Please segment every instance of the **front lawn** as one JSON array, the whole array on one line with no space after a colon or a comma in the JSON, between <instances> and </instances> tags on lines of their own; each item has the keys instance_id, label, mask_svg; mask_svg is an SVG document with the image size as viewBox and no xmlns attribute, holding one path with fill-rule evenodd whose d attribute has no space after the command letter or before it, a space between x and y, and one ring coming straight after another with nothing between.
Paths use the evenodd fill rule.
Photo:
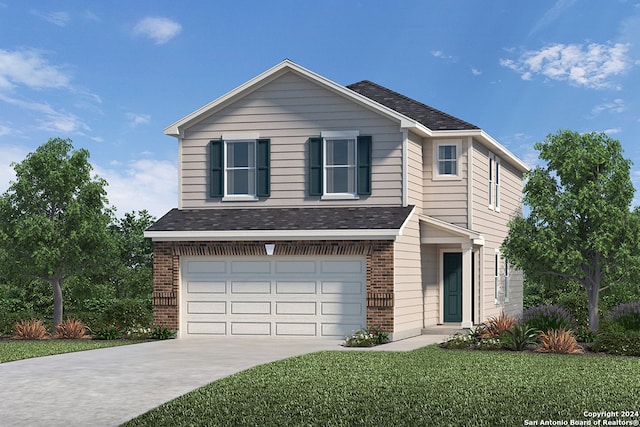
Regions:
<instances>
[{"instance_id":1,"label":"front lawn","mask_svg":"<svg viewBox=\"0 0 640 427\"><path fill-rule=\"evenodd\" d=\"M571 420L590 420L584 416L584 411L637 411L640 393L640 360L635 358L600 356L575 356L513 352L484 352L441 349L435 345L406 353L386 352L330 351L311 354L256 367L210 384L165 404L125 424L126 426L263 425L285 426L320 425L468 426L525 425L525 420L566 420L568 426Z\"/></svg>"},{"instance_id":2,"label":"front lawn","mask_svg":"<svg viewBox=\"0 0 640 427\"><path fill-rule=\"evenodd\" d=\"M57 339L55 340L0 340L0 363L43 356L65 353L103 348L137 343L142 341L136 340L90 340L86 339L76 340L69 340Z\"/></svg>"}]
</instances>

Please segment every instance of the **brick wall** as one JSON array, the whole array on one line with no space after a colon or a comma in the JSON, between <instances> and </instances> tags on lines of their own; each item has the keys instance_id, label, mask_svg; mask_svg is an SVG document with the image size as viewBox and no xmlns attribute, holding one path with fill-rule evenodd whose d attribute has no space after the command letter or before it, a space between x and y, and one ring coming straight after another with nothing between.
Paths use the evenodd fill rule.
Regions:
<instances>
[{"instance_id":1,"label":"brick wall","mask_svg":"<svg viewBox=\"0 0 640 427\"><path fill-rule=\"evenodd\" d=\"M387 332L393 332L394 300L394 245L393 241L377 240L373 241L277 241L274 256L313 256L332 255L337 256L364 255L366 258L367 327L376 326ZM180 256L252 256L265 255L264 244L270 242L249 241L245 242L154 242L154 288L153 292L154 314L154 323L174 330L179 328L179 266Z\"/></svg>"}]
</instances>

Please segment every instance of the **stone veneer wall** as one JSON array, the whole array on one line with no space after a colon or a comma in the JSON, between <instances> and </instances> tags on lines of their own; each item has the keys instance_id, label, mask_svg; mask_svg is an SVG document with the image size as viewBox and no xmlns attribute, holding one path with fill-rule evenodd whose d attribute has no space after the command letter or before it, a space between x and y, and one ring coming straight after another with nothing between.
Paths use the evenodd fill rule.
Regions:
<instances>
[{"instance_id":1,"label":"stone veneer wall","mask_svg":"<svg viewBox=\"0 0 640 427\"><path fill-rule=\"evenodd\" d=\"M376 326L387 332L393 333L394 320L394 242L385 240L374 240L370 241L294 241L200 242L154 242L154 286L153 293L154 323L175 330L179 329L179 276L180 256L258 256L265 255L264 243L276 243L274 256L365 255L367 268L366 276L367 320L367 327Z\"/></svg>"}]
</instances>

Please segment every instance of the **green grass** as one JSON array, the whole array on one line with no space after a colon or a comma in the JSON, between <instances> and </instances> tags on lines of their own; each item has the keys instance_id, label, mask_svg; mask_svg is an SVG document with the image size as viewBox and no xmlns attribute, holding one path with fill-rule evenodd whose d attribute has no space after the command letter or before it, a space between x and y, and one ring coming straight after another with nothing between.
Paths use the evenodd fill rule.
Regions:
<instances>
[{"instance_id":1,"label":"green grass","mask_svg":"<svg viewBox=\"0 0 640 427\"><path fill-rule=\"evenodd\" d=\"M547 354L445 350L434 345L407 353L345 351L316 353L259 366L215 382L182 396L128 422L124 426L305 426L309 425L328 426L376 425L407 426L430 425L439 426L497 426L524 425L524 420L584 420L583 412L598 410L617 411L638 410L640 391L640 360L635 358L590 356L567 356Z\"/></svg>"},{"instance_id":2,"label":"green grass","mask_svg":"<svg viewBox=\"0 0 640 427\"><path fill-rule=\"evenodd\" d=\"M0 341L0 363L43 356L65 353L103 348L137 343L142 341L130 340L111 340L107 341L89 340L63 340L58 339L54 340L10 340Z\"/></svg>"}]
</instances>

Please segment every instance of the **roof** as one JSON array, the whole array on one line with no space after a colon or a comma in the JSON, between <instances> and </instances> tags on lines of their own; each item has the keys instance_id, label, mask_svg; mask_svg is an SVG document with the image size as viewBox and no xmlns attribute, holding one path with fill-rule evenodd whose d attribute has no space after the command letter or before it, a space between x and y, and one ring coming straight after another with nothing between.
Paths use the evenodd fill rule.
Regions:
<instances>
[{"instance_id":1,"label":"roof","mask_svg":"<svg viewBox=\"0 0 640 427\"><path fill-rule=\"evenodd\" d=\"M346 86L346 87L398 112L408 117L417 121L432 130L473 130L481 128L429 106L382 86L367 80L365 80Z\"/></svg>"},{"instance_id":2,"label":"roof","mask_svg":"<svg viewBox=\"0 0 640 427\"><path fill-rule=\"evenodd\" d=\"M231 238L235 240L244 239L277 238L299 239L316 237L326 239L348 239L358 236L362 238L392 238L401 234L403 226L413 210L414 206L400 207L339 207L305 208L250 208L228 209L173 209L148 228L145 232L145 236L157 240L177 240L181 238L224 239Z\"/></svg>"}]
</instances>

